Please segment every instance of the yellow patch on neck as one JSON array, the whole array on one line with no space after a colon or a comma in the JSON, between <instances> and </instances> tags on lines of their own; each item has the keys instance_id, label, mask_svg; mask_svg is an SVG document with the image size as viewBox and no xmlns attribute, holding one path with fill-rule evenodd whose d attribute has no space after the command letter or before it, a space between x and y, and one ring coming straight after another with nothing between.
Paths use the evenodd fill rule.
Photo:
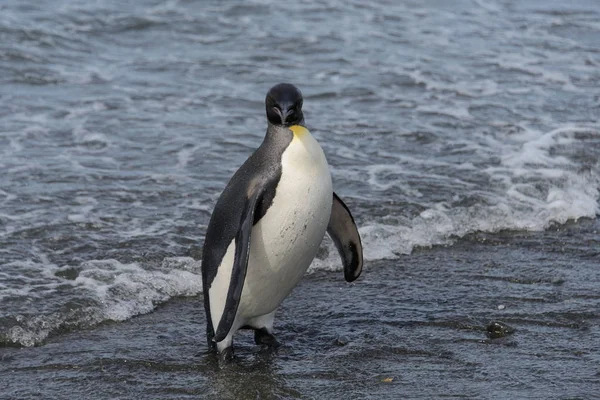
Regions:
<instances>
[{"instance_id":1,"label":"yellow patch on neck","mask_svg":"<svg viewBox=\"0 0 600 400\"><path fill-rule=\"evenodd\" d=\"M289 127L289 129L293 132L294 136L299 138L307 134L309 134L309 132L305 127L298 125L294 125Z\"/></svg>"}]
</instances>

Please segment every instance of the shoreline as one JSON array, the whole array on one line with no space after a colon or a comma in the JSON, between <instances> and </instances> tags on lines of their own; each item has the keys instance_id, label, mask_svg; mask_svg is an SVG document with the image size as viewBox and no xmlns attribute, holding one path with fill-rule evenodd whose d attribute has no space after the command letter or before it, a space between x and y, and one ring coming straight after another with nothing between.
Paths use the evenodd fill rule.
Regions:
<instances>
[{"instance_id":1,"label":"shoreline","mask_svg":"<svg viewBox=\"0 0 600 400\"><path fill-rule=\"evenodd\" d=\"M284 346L274 354L254 346L251 334L243 331L235 337L236 361L220 371L213 356L205 354L202 296L172 299L151 312L120 323L111 323L54 337L43 346L28 348L0 348L0 374L5 387L0 398L109 398L198 398L353 398L437 398L442 397L491 398L495 393L515 398L567 398L591 396L600 380L600 357L596 349L600 318L596 311L600 305L598 260L599 220L590 220L563 226L553 231L478 235L458 240L453 246L418 250L397 260L369 263L363 276L354 284L345 284L341 272L317 272L307 276L280 308L275 322L276 334ZM491 321L500 321L515 329L514 333L493 340L485 330Z\"/></svg>"}]
</instances>

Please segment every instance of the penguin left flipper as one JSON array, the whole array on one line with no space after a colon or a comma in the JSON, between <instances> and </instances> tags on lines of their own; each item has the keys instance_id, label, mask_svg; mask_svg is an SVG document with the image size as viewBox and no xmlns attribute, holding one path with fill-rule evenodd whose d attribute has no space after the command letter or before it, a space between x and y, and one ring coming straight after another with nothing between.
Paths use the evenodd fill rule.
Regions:
<instances>
[{"instance_id":1,"label":"penguin left flipper","mask_svg":"<svg viewBox=\"0 0 600 400\"><path fill-rule=\"evenodd\" d=\"M351 282L358 278L362 272L363 262L363 252L362 245L359 233L353 218L348 208L340 198L333 192L332 209L329 223L327 228L327 232L332 239L342 259L344 267L344 276L346 281Z\"/></svg>"},{"instance_id":2,"label":"penguin left flipper","mask_svg":"<svg viewBox=\"0 0 600 400\"><path fill-rule=\"evenodd\" d=\"M240 224L235 237L235 252L230 283L225 304L224 311L219 322L214 338L214 342L219 342L225 339L229 332L235 319L241 296L246 275L249 257L250 239L254 218L256 206L262 192L258 185L254 185L249 194L245 200L240 221Z\"/></svg>"}]
</instances>

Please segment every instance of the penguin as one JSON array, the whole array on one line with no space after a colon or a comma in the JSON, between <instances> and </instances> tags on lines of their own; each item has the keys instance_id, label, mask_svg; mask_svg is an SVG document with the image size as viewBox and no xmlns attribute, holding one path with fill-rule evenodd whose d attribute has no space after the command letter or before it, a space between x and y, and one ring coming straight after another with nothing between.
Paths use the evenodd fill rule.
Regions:
<instances>
[{"instance_id":1,"label":"penguin","mask_svg":"<svg viewBox=\"0 0 600 400\"><path fill-rule=\"evenodd\" d=\"M346 281L351 282L360 276L363 265L362 243L355 222L347 206L333 191L331 174L322 148L306 128L302 109L303 98L299 89L288 83L280 83L271 88L266 95L267 130L263 142L233 175L214 207L206 232L202 255L203 296L207 322L207 340L210 351L217 351L221 360L233 359L233 335L240 329L253 329L256 344L275 347L279 345L273 333L274 316L278 307L302 278L313 260L327 231L341 256Z\"/></svg>"}]
</instances>

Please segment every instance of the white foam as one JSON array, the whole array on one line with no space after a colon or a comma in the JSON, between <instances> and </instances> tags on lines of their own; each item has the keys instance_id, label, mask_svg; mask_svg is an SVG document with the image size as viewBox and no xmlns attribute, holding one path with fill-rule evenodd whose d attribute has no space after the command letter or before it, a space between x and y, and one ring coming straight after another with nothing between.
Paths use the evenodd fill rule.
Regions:
<instances>
[{"instance_id":1,"label":"white foam","mask_svg":"<svg viewBox=\"0 0 600 400\"><path fill-rule=\"evenodd\" d=\"M148 271L143 269L137 264L122 264L115 260L106 260L99 262L93 262L94 266L89 269L83 271L75 281L76 285L89 289L103 306L101 313L103 320L123 321L135 315L143 314L152 311L156 305L162 303L175 296L190 296L200 293L202 285L199 270L190 271L189 265L183 269L175 268L165 271ZM181 258L181 263L197 264L194 260Z\"/></svg>"},{"instance_id":2,"label":"white foam","mask_svg":"<svg viewBox=\"0 0 600 400\"><path fill-rule=\"evenodd\" d=\"M397 215L377 221L370 221L360 227L366 260L395 259L401 254L410 254L415 248L449 244L457 238L476 232L497 232L503 230L521 230L538 231L546 229L556 223L560 224L585 217L593 218L599 213L600 160L584 169L567 151L563 154L557 154L557 149L569 149L586 144L578 141L577 136L600 137L600 126L589 126L566 125L547 132L524 127L520 133L513 134L508 142L502 135L498 140L487 136L485 151L496 150L492 154L499 158L499 164L478 169L471 163L463 163L459 165L446 164L447 176L420 172L417 176L411 168L434 167L444 166L442 162L433 160L427 166L427 160L409 156L395 156L400 165L386 164L369 165L342 175L346 179L363 180L365 171L367 175L366 183L374 193L398 189L409 198L428 207L417 216L409 219ZM427 199L403 179L414 175L427 181L454 186L462 195L455 194L451 200L426 203ZM310 270L341 270L341 262L330 244L327 256L315 261ZM484 186L462 181L460 177L462 170L468 170L468 175L477 172L488 175L491 184ZM462 207L458 201L464 194L471 196L476 195L478 200ZM376 195L374 200L365 197L361 201L377 201Z\"/></svg>"},{"instance_id":3,"label":"white foam","mask_svg":"<svg viewBox=\"0 0 600 400\"><path fill-rule=\"evenodd\" d=\"M443 80L429 75L418 69L417 70L405 72L412 78L415 83L424 85L428 90L435 91L450 91L471 97L478 97L491 96L499 92L498 85L495 81L488 79L465 81L458 81L452 82ZM469 116L468 111L463 111L462 109L458 109L457 114ZM426 110L428 106L419 106Z\"/></svg>"},{"instance_id":4,"label":"white foam","mask_svg":"<svg viewBox=\"0 0 600 400\"><path fill-rule=\"evenodd\" d=\"M7 264L2 267L45 278L42 280L22 275L17 278L23 281L28 281L27 285L0 288L0 298L10 298L14 305L12 310L4 310L14 317L15 323L11 326L3 326L0 335L5 340L25 346L32 346L40 343L56 330L68 326L82 327L94 325L106 320L121 321L152 311L157 305L177 296L194 296L201 292L202 285L199 262L187 257L172 257L164 259L159 269L147 270L137 263L124 264L116 260L94 260L85 262L76 267L69 266L57 267L47 262L35 263L31 261ZM90 305L67 310L61 309L61 305L70 300ZM60 278L61 274L73 269L79 270L78 276L73 280ZM44 299L33 303L46 308L42 310L31 309L32 299ZM48 297L54 291L59 298ZM48 303L55 301L50 308Z\"/></svg>"},{"instance_id":5,"label":"white foam","mask_svg":"<svg viewBox=\"0 0 600 400\"><path fill-rule=\"evenodd\" d=\"M451 106L448 104L446 104L442 106L432 105L422 105L417 107L416 110L423 113L430 114L446 115L454 118L458 120L469 120L473 118L466 107Z\"/></svg>"},{"instance_id":6,"label":"white foam","mask_svg":"<svg viewBox=\"0 0 600 400\"><path fill-rule=\"evenodd\" d=\"M198 150L199 146L193 146L189 148L184 148L178 151L177 156L177 168L181 170L185 170L190 160L196 151Z\"/></svg>"},{"instance_id":7,"label":"white foam","mask_svg":"<svg viewBox=\"0 0 600 400\"><path fill-rule=\"evenodd\" d=\"M531 56L525 56L522 54L504 54L496 58L497 65L504 70L521 72L537 79L545 83L554 84L560 84L562 89L567 91L585 93L586 91L573 85L573 84L569 75L559 71L548 69L547 65L543 66L543 65L538 58ZM554 36L552 40L557 40Z\"/></svg>"}]
</instances>

